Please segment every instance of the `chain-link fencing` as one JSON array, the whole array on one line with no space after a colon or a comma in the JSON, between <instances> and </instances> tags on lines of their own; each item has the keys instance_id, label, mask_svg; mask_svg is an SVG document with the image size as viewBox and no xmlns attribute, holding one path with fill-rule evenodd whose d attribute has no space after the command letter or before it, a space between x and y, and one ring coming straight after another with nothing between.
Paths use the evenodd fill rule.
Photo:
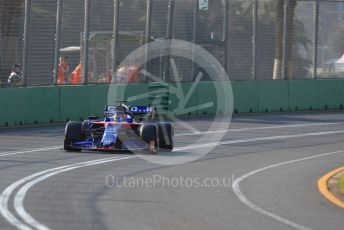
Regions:
<instances>
[{"instance_id":1,"label":"chain-link fencing","mask_svg":"<svg viewBox=\"0 0 344 230\"><path fill-rule=\"evenodd\" d=\"M116 82L122 82L121 76L131 72L119 65L129 53L147 43L167 39L179 39L194 43L209 51L223 65L231 80L244 80L344 78L344 0L138 0L56 0L52 1L38 0L0 0L0 78L2 87L65 84L88 84ZM207 72L189 59L169 56L170 57L155 57L143 66L135 66L137 72L144 67L155 76L169 82L193 82L200 71ZM174 64L178 70L179 79L173 78ZM141 77L136 81L143 82L151 80L139 73ZM211 80L205 73L201 80ZM8 79L12 75L18 78Z\"/></svg>"}]
</instances>

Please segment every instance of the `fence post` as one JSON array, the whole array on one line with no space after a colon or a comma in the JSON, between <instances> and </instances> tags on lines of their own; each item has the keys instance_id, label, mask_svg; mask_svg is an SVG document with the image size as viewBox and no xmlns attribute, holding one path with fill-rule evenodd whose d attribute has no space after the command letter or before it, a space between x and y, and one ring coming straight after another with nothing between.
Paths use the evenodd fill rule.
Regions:
<instances>
[{"instance_id":1,"label":"fence post","mask_svg":"<svg viewBox=\"0 0 344 230\"><path fill-rule=\"evenodd\" d=\"M84 19L84 26L83 43L83 47L82 66L82 76L84 79L84 83L85 85L88 84L88 59L89 49L88 51L89 45L89 31L90 13L90 8L91 0L85 0L84 8L85 12Z\"/></svg>"},{"instance_id":2,"label":"fence post","mask_svg":"<svg viewBox=\"0 0 344 230\"><path fill-rule=\"evenodd\" d=\"M117 81L116 70L116 69L118 65L118 46L119 36L118 32L119 28L119 16L120 0L114 0L114 10L113 27L113 31L112 50L112 82L116 83L115 82Z\"/></svg>"},{"instance_id":3,"label":"fence post","mask_svg":"<svg viewBox=\"0 0 344 230\"><path fill-rule=\"evenodd\" d=\"M227 73L228 73L228 44L229 22L229 0L224 0L224 16L223 21L222 36L222 40L221 40L223 52L223 66Z\"/></svg>"},{"instance_id":4,"label":"fence post","mask_svg":"<svg viewBox=\"0 0 344 230\"><path fill-rule=\"evenodd\" d=\"M288 36L288 23L289 5L289 0L284 0L284 9L283 30L283 62L282 75L282 79L285 80L288 78L288 45L293 45L291 44L287 44Z\"/></svg>"},{"instance_id":5,"label":"fence post","mask_svg":"<svg viewBox=\"0 0 344 230\"><path fill-rule=\"evenodd\" d=\"M171 38L172 40L173 19L174 9L174 5L175 1L173 0L169 0L168 3L168 13L167 22L166 39L170 40ZM167 55L166 55L164 59L164 71L163 80L169 79L170 65L170 55ZM168 41L167 46L169 47L167 47L169 54L170 54L170 49L171 49L170 45L170 41Z\"/></svg>"},{"instance_id":6,"label":"fence post","mask_svg":"<svg viewBox=\"0 0 344 230\"><path fill-rule=\"evenodd\" d=\"M316 79L317 77L317 70L318 52L318 41L319 23L319 0L316 0L315 4L314 13L314 25L313 42L313 79Z\"/></svg>"},{"instance_id":7,"label":"fence post","mask_svg":"<svg viewBox=\"0 0 344 230\"><path fill-rule=\"evenodd\" d=\"M191 72L191 76L192 80L195 80L195 60L195 46L197 42L197 33L198 9L198 0L194 0L193 3L193 22L192 39L192 61Z\"/></svg>"},{"instance_id":8,"label":"fence post","mask_svg":"<svg viewBox=\"0 0 344 230\"><path fill-rule=\"evenodd\" d=\"M24 23L23 44L23 48L22 65L22 72L24 77L23 86L26 87L27 85L27 62L28 52L29 34L30 18L31 4L31 0L25 0L25 4Z\"/></svg>"},{"instance_id":9,"label":"fence post","mask_svg":"<svg viewBox=\"0 0 344 230\"><path fill-rule=\"evenodd\" d=\"M258 8L259 4L258 0L254 0L253 7L253 16L252 39L252 80L255 80L257 76L256 63L257 65L257 36L258 18Z\"/></svg>"},{"instance_id":10,"label":"fence post","mask_svg":"<svg viewBox=\"0 0 344 230\"><path fill-rule=\"evenodd\" d=\"M151 24L152 12L152 8L153 0L147 0L147 8L146 15L145 40L146 45L145 48L145 54L144 67L145 71L149 72L149 65L148 61L149 57L149 45L151 38Z\"/></svg>"},{"instance_id":11,"label":"fence post","mask_svg":"<svg viewBox=\"0 0 344 230\"><path fill-rule=\"evenodd\" d=\"M54 54L54 61L53 80L53 84L57 85L58 71L58 67L60 52L60 42L61 28L62 14L62 10L63 0L57 0L57 4L56 23L55 41Z\"/></svg>"}]
</instances>

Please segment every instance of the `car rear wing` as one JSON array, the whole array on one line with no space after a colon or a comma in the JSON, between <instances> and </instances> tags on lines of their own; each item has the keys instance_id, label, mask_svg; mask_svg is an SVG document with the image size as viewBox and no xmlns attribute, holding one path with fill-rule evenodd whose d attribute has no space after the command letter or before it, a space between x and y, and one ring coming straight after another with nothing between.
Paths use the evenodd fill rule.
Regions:
<instances>
[{"instance_id":1,"label":"car rear wing","mask_svg":"<svg viewBox=\"0 0 344 230\"><path fill-rule=\"evenodd\" d=\"M131 112L133 114L145 114L154 112L154 108L150 106L133 106L129 107L125 106L127 108L125 108L127 112ZM117 106L111 105L106 105L105 108L105 112L107 112L116 111Z\"/></svg>"},{"instance_id":2,"label":"car rear wing","mask_svg":"<svg viewBox=\"0 0 344 230\"><path fill-rule=\"evenodd\" d=\"M154 111L154 108L150 106L131 106L133 107L129 107L129 111L134 114L145 114L150 113Z\"/></svg>"},{"instance_id":3,"label":"car rear wing","mask_svg":"<svg viewBox=\"0 0 344 230\"><path fill-rule=\"evenodd\" d=\"M120 105L123 106L124 106L125 111L130 113L135 117L139 119L145 119L148 117L153 118L155 114L155 110L154 107L150 106L133 106L129 107L123 104ZM106 105L105 108L105 114L116 112L118 108L118 106L112 105Z\"/></svg>"},{"instance_id":4,"label":"car rear wing","mask_svg":"<svg viewBox=\"0 0 344 230\"><path fill-rule=\"evenodd\" d=\"M152 119L154 119L155 115L155 108L150 106L131 106L133 107L129 107L129 112L131 112L136 119L140 121Z\"/></svg>"}]
</instances>

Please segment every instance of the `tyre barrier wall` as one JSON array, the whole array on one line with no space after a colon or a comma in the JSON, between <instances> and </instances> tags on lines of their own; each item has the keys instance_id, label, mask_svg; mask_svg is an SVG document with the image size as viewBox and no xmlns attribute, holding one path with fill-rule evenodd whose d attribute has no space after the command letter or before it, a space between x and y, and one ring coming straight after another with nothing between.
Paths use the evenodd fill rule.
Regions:
<instances>
[{"instance_id":1,"label":"tyre barrier wall","mask_svg":"<svg viewBox=\"0 0 344 230\"><path fill-rule=\"evenodd\" d=\"M169 85L169 113L180 115L198 115L213 114L217 111L214 107L193 109L180 109L183 100L187 100L185 108L195 108L199 105L220 99L223 104L229 102L228 95L217 95L215 88L221 86L229 89L232 85L234 104L233 113L258 113L288 111L302 111L343 109L344 103L344 80L277 80L273 81L241 81L223 82L201 82L194 88L191 96L187 97L187 92L193 87L191 83L182 83L181 88L184 94L181 98L175 92L176 84ZM128 85L119 85L111 89L109 95L109 85L65 86L34 87L22 88L0 88L0 126L12 126L34 124L59 123L71 120L82 120L91 115L102 117L105 103L117 100L128 100L130 105L150 105L152 96L148 94L150 84L132 84ZM230 112L228 106L223 106L222 114Z\"/></svg>"}]
</instances>

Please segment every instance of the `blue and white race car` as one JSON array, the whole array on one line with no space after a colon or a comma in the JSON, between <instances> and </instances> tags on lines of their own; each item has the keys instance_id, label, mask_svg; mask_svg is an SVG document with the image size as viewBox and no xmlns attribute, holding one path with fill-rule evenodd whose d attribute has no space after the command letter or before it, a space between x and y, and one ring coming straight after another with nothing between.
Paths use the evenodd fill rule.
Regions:
<instances>
[{"instance_id":1,"label":"blue and white race car","mask_svg":"<svg viewBox=\"0 0 344 230\"><path fill-rule=\"evenodd\" d=\"M139 106L129 107L122 101L115 105L108 105L105 109L105 117L102 121L95 117L89 117L89 119L82 122L71 121L67 123L65 128L64 149L68 151L95 150L110 151L129 150L127 151L140 150L145 150L151 153L156 153L160 150L173 151L173 138L174 132L172 123L155 121L154 116L155 113L153 108L148 106Z\"/></svg>"}]
</instances>

